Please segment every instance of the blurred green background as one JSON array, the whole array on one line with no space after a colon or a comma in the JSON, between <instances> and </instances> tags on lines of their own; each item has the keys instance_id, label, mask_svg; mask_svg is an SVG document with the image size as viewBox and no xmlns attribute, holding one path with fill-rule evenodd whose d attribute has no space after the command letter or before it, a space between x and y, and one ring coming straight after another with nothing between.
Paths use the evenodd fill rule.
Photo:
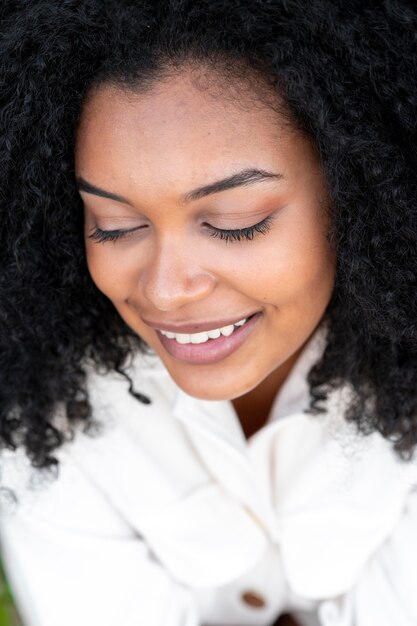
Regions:
<instances>
[{"instance_id":1,"label":"blurred green background","mask_svg":"<svg viewBox=\"0 0 417 626\"><path fill-rule=\"evenodd\" d=\"M0 562L0 626L23 626L15 607L13 601L10 589L6 579L5 573L1 561Z\"/></svg>"}]
</instances>

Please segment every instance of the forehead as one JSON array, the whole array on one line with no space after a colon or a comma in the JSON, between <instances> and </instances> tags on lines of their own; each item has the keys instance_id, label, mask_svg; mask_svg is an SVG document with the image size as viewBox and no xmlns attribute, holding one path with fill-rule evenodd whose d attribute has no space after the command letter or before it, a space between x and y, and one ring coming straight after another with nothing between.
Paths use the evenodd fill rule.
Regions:
<instances>
[{"instance_id":1,"label":"forehead","mask_svg":"<svg viewBox=\"0 0 417 626\"><path fill-rule=\"evenodd\" d=\"M99 183L111 180L124 185L138 183L142 185L166 181L173 193L192 187L194 182L219 178L232 163L234 167L272 164L277 159L277 167L284 153L286 160L297 159L297 147L286 119L249 89L237 84L232 87L219 84L197 86L188 72L158 82L144 93L137 93L103 83L91 91L84 105L76 143L76 168L79 173Z\"/></svg>"}]
</instances>

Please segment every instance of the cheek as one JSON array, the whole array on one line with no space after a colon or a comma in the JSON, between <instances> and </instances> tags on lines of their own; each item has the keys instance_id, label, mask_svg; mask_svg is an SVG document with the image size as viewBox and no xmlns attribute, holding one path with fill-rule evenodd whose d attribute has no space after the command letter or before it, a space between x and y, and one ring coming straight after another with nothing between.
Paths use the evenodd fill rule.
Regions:
<instances>
[{"instance_id":1,"label":"cheek","mask_svg":"<svg viewBox=\"0 0 417 626\"><path fill-rule=\"evenodd\" d=\"M334 280L334 259L324 234L318 231L317 227L299 223L291 228L277 229L275 233L264 239L259 238L246 253L239 255L241 261L234 267L234 274L240 285L241 289L257 301L282 307L312 302L319 306L330 297Z\"/></svg>"},{"instance_id":2,"label":"cheek","mask_svg":"<svg viewBox=\"0 0 417 626\"><path fill-rule=\"evenodd\" d=\"M98 243L87 244L87 262L90 274L93 281L99 290L103 293L112 301L118 301L123 300L127 297L135 282L137 267L130 255L120 254L111 241L104 244Z\"/></svg>"}]
</instances>

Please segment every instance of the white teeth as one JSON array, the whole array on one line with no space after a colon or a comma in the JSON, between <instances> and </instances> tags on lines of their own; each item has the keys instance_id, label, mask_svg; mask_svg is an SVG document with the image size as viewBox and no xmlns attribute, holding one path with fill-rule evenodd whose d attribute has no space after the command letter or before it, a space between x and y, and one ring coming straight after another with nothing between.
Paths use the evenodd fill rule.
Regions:
<instances>
[{"instance_id":1,"label":"white teeth","mask_svg":"<svg viewBox=\"0 0 417 626\"><path fill-rule=\"evenodd\" d=\"M191 343L196 344L204 343L205 342L209 340L209 338L208 333L204 332L200 332L202 333L197 333L190 335L191 341Z\"/></svg>"},{"instance_id":2,"label":"white teeth","mask_svg":"<svg viewBox=\"0 0 417 626\"><path fill-rule=\"evenodd\" d=\"M189 334L175 333L167 331L160 331L162 335L163 335L170 339L174 339L181 344L198 344L207 342L210 339L216 339L220 337L220 335L229 336L234 332L235 328L243 325L248 320L245 318L232 325L228 325L224 327L204 332L195 333Z\"/></svg>"},{"instance_id":3,"label":"white teeth","mask_svg":"<svg viewBox=\"0 0 417 626\"><path fill-rule=\"evenodd\" d=\"M234 329L234 325L230 325L220 328L220 331L223 336L229 336L233 333Z\"/></svg>"},{"instance_id":4,"label":"white teeth","mask_svg":"<svg viewBox=\"0 0 417 626\"><path fill-rule=\"evenodd\" d=\"M190 343L190 335L188 334L175 334L174 336L177 342L181 344L185 344Z\"/></svg>"},{"instance_id":5,"label":"white teeth","mask_svg":"<svg viewBox=\"0 0 417 626\"><path fill-rule=\"evenodd\" d=\"M216 339L221 336L220 335L221 333L219 329L214 329L216 330L207 331L207 334L210 339Z\"/></svg>"}]
</instances>

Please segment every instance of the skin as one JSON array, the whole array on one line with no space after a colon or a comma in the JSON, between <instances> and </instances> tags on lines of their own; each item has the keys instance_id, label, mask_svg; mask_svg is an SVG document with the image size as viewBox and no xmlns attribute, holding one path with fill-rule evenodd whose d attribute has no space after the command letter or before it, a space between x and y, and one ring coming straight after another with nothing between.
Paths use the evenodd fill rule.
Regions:
<instances>
[{"instance_id":1,"label":"skin","mask_svg":"<svg viewBox=\"0 0 417 626\"><path fill-rule=\"evenodd\" d=\"M85 240L88 266L94 283L111 301L125 322L158 353L175 382L190 395L203 399L232 400L247 438L263 425L275 397L308 340L321 321L334 286L335 258L328 242L327 190L317 155L309 140L296 131L284 116L256 98L251 90L235 84L237 97L231 99L226 88L215 93L196 87L187 68L137 95L106 84L94 89L85 102L76 141L76 175L98 187L128 200L119 202L80 190L85 209ZM174 358L164 349L155 330L145 323L144 319L163 324L213 321L229 318L238 320L260 310L263 314L246 341L233 353L218 363L193 365ZM215 193L184 203L183 194L247 168L255 168L283 175ZM270 215L273 219L267 234L255 233L254 239L228 242L212 236L206 224L219 229L236 229L252 226ZM97 226L103 230L141 228L122 240L99 243L88 237Z\"/></svg>"}]
</instances>

